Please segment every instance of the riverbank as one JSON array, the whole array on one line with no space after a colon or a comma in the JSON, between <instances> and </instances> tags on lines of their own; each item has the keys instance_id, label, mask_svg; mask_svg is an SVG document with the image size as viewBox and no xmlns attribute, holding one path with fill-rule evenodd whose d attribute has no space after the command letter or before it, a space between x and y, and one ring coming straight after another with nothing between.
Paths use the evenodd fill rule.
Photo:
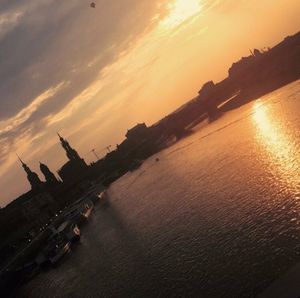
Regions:
<instances>
[{"instance_id":1,"label":"riverbank","mask_svg":"<svg viewBox=\"0 0 300 298\"><path fill-rule=\"evenodd\" d=\"M41 273L43 269L47 268L51 265L55 265L70 249L73 243L80 238L80 231L78 227L82 227L90 217L94 208L94 203L100 203L100 205L108 204L106 195L101 197L101 203L97 194L92 194L88 193L86 196L72 204L63 210L64 211L50 220L49 224L46 224L38 235L30 241L30 243L15 255L13 259L8 263L6 267L1 270L0 275L1 279L0 286L1 293L7 297L14 297L21 287Z\"/></svg>"}]
</instances>

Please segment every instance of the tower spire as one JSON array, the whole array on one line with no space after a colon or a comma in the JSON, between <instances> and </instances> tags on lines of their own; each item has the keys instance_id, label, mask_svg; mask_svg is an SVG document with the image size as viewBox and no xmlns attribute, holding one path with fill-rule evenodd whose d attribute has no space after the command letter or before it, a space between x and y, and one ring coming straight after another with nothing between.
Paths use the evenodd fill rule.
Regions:
<instances>
[{"instance_id":1,"label":"tower spire","mask_svg":"<svg viewBox=\"0 0 300 298\"><path fill-rule=\"evenodd\" d=\"M76 150L72 148L66 139L64 139L57 131L57 134L60 140L61 144L63 148L66 152L66 154L69 160L81 160L81 159L79 155Z\"/></svg>"},{"instance_id":2,"label":"tower spire","mask_svg":"<svg viewBox=\"0 0 300 298\"><path fill-rule=\"evenodd\" d=\"M17 156L22 165L23 168L27 175L27 178L31 186L31 189L34 190L39 189L42 184L42 182L36 173L31 170L27 165L27 164L23 162L23 160L19 157L18 153Z\"/></svg>"},{"instance_id":3,"label":"tower spire","mask_svg":"<svg viewBox=\"0 0 300 298\"><path fill-rule=\"evenodd\" d=\"M16 154L17 156L23 167L24 164L25 166L25 164L17 153Z\"/></svg>"}]
</instances>

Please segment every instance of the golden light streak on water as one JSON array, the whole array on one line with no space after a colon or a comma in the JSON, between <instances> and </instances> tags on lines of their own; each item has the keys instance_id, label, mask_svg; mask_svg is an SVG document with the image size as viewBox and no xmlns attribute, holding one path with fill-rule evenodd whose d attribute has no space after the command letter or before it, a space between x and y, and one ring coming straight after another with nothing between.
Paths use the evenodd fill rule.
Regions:
<instances>
[{"instance_id":1,"label":"golden light streak on water","mask_svg":"<svg viewBox=\"0 0 300 298\"><path fill-rule=\"evenodd\" d=\"M270 167L275 176L279 176L281 181L284 181L288 187L295 190L299 189L299 177L292 174L299 159L295 158L298 153L295 144L290 137L285 125L282 125L280 118L275 115L268 105L264 105L257 101L253 106L254 113L252 115L257 131L257 137L261 145L262 145L270 163Z\"/></svg>"}]
</instances>

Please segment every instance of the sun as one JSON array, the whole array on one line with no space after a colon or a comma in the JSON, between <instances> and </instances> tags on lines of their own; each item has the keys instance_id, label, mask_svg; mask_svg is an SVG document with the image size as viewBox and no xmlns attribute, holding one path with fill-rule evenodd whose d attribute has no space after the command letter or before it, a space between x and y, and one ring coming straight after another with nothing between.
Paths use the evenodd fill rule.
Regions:
<instances>
[{"instance_id":1,"label":"sun","mask_svg":"<svg viewBox=\"0 0 300 298\"><path fill-rule=\"evenodd\" d=\"M161 26L165 28L170 29L174 28L178 26L193 16L198 14L201 10L202 9L201 0L173 0L169 5L169 13L161 22Z\"/></svg>"}]
</instances>

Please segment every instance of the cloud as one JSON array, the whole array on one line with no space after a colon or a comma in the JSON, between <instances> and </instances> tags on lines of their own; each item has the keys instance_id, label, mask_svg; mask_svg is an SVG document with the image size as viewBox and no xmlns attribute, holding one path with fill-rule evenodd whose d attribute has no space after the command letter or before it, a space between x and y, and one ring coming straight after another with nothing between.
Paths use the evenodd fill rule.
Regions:
<instances>
[{"instance_id":1,"label":"cloud","mask_svg":"<svg viewBox=\"0 0 300 298\"><path fill-rule=\"evenodd\" d=\"M34 113L38 110L38 108L48 100L50 99L58 92L68 84L69 83L62 82L56 86L52 87L41 94L32 101L28 106L23 109L16 115L10 118L0 122L0 138L2 134L7 133L13 131L17 129L23 124L30 119Z\"/></svg>"},{"instance_id":2,"label":"cloud","mask_svg":"<svg viewBox=\"0 0 300 298\"><path fill-rule=\"evenodd\" d=\"M92 10L86 1L76 0L72 1L32 0L23 1L15 0L2 0L0 10L0 133L0 160L2 177L0 181L0 187L4 188L2 182L10 180L23 174L16 165L14 151L18 151L29 161L33 158L38 158L39 154L53 151L53 144L49 143L54 130L73 125L72 129L76 131L89 122L77 116L87 116L92 109L99 112L100 108L106 104L110 105L110 92L112 83L105 79L106 74L120 57L122 53L127 53L128 49L144 31L156 22L149 22L156 10L156 1L123 0L116 2L99 1L96 9ZM16 189L7 191L8 195L20 193L19 185L15 185ZM104 90L105 97L96 98L102 89ZM52 163L57 165L56 156ZM4 200L8 199L5 194ZM20 187L24 187L23 182Z\"/></svg>"},{"instance_id":3,"label":"cloud","mask_svg":"<svg viewBox=\"0 0 300 298\"><path fill-rule=\"evenodd\" d=\"M87 87L89 83L93 81L100 70L113 62L120 52L125 50L128 46L145 28L148 19L151 15L151 11L155 8L155 4L142 1L123 0L117 3L103 3L95 10L91 10L85 1L45 1L30 0L26 1L27 6L16 6L17 1L12 1L14 8L9 8L10 14L22 12L22 17L19 17L17 26L12 26L7 34L0 42L0 59L1 63L0 76L0 120L13 116L29 104L36 97L44 91L61 82L67 80L71 82L69 93L58 101L53 101L53 106L49 107L54 114L57 109L63 108L75 96Z\"/></svg>"},{"instance_id":4,"label":"cloud","mask_svg":"<svg viewBox=\"0 0 300 298\"><path fill-rule=\"evenodd\" d=\"M1 39L11 30L18 24L18 22L22 16L23 15L21 12L15 11L16 12L8 13L2 13L0 16L0 39Z\"/></svg>"}]
</instances>

